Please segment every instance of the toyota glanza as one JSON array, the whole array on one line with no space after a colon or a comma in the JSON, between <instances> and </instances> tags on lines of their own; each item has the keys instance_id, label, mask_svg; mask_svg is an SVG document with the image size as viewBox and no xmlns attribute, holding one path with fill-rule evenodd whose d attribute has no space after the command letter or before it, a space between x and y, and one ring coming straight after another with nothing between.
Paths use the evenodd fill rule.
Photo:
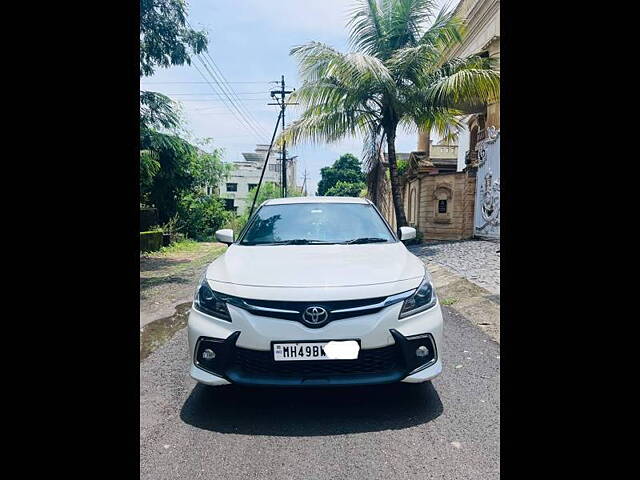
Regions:
<instances>
[{"instance_id":1,"label":"toyota glanza","mask_svg":"<svg viewBox=\"0 0 640 480\"><path fill-rule=\"evenodd\" d=\"M441 352L443 325L442 313L430 276L421 260L409 252L402 242L416 237L415 228L401 227L397 236L373 204L366 199L335 197L299 197L268 200L261 205L235 240L232 229L216 231L217 240L229 245L227 251L208 266L196 290L188 324L188 338L191 357L190 375L199 382L214 386L232 384L275 386L324 386L378 384L398 382L426 382L442 372Z\"/></svg>"}]
</instances>

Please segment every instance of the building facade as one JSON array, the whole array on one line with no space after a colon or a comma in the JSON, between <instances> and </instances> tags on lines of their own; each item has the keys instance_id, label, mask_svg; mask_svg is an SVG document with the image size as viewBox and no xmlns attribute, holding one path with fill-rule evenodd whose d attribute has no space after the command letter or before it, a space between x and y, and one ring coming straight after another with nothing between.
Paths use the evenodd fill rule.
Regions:
<instances>
[{"instance_id":1,"label":"building facade","mask_svg":"<svg viewBox=\"0 0 640 480\"><path fill-rule=\"evenodd\" d=\"M457 165L459 170L474 169L477 179L474 220L474 236L499 239L500 235L500 103L499 98L489 102L483 110L466 116L462 119L465 126L460 133L458 140L459 148ZM486 56L493 60L493 68L500 71L500 0L461 0L455 8L455 14L465 22L466 33L461 44L456 45L447 52L446 59L463 58L472 55Z\"/></svg>"},{"instance_id":2,"label":"building facade","mask_svg":"<svg viewBox=\"0 0 640 480\"><path fill-rule=\"evenodd\" d=\"M424 150L410 153L411 160L407 170L400 178L400 184L405 214L408 224L416 229L423 240L459 240L472 237L474 233L474 199L476 191L476 177L473 169L461 172L456 171L456 160L457 149L450 145L431 145L431 152L436 156L430 157ZM390 184L386 184L387 195L382 200L381 212L393 227L397 227Z\"/></svg>"},{"instance_id":3,"label":"building facade","mask_svg":"<svg viewBox=\"0 0 640 480\"><path fill-rule=\"evenodd\" d=\"M500 233L500 106L499 99L494 99L478 111L462 118L464 127L458 134L458 145L433 145L428 132L419 132L417 150L408 155L409 168L401 178L401 188L407 222L418 230L423 238L433 240L459 240L474 236L499 239ZM454 46L446 53L446 59L463 58L473 54L493 58L495 68L499 71L500 49L500 0L461 0L455 8L455 13L466 24L466 33L461 43ZM395 215L389 184L384 198L380 210L395 228Z\"/></svg>"},{"instance_id":4,"label":"building facade","mask_svg":"<svg viewBox=\"0 0 640 480\"><path fill-rule=\"evenodd\" d=\"M219 193L224 202L227 209L235 212L239 215L243 214L251 206L248 200L250 190L258 185L268 150L269 145L257 145L254 152L242 153L244 160L233 161L234 168L228 178L219 184ZM269 157L267 167L264 174L263 183L271 182L282 185L282 151L273 149ZM297 157L287 159L287 184L289 188L297 189L296 179L297 175Z\"/></svg>"},{"instance_id":5,"label":"building facade","mask_svg":"<svg viewBox=\"0 0 640 480\"><path fill-rule=\"evenodd\" d=\"M461 118L463 126L458 135L457 172L467 172L476 178L476 188L474 202L473 227L472 236L500 239L500 102L497 98L492 100L483 108ZM445 59L464 58L474 54L492 59L492 68L500 71L500 0L461 0L455 8L455 15L464 21L466 32L461 43L453 45L446 53Z\"/></svg>"}]
</instances>

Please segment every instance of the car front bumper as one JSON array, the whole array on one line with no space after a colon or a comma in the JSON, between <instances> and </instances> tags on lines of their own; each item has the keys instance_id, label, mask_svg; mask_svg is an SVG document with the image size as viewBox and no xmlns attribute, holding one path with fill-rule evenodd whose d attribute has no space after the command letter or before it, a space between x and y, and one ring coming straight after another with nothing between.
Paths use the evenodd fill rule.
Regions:
<instances>
[{"instance_id":1,"label":"car front bumper","mask_svg":"<svg viewBox=\"0 0 640 480\"><path fill-rule=\"evenodd\" d=\"M191 360L190 376L198 382L215 386L232 384L271 386L333 386L379 384L399 382L419 383L427 381L439 375L442 370L441 352L443 321L439 304L428 310L403 319L398 318L402 304L396 304L373 314L333 321L321 328L310 329L299 322L258 316L229 304L232 322L220 320L192 309L189 316L188 331ZM272 358L271 345L272 341L299 342L341 340L358 338L361 348L358 361L328 360L293 362L275 362ZM203 361L200 354L205 343L216 352L216 358L211 365ZM427 345L432 355L424 359L416 359L415 350L421 344ZM349 362L361 362L360 366L351 371Z\"/></svg>"}]
</instances>

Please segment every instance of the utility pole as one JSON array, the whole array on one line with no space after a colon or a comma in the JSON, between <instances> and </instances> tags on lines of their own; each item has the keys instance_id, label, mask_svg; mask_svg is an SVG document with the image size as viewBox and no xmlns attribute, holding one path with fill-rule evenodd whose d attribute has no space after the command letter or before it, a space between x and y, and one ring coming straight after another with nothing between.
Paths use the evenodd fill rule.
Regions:
<instances>
[{"instance_id":1,"label":"utility pole","mask_svg":"<svg viewBox=\"0 0 640 480\"><path fill-rule=\"evenodd\" d=\"M302 188L303 196L308 196L307 189L307 171L305 168L303 178L303 183Z\"/></svg>"},{"instance_id":2,"label":"utility pole","mask_svg":"<svg viewBox=\"0 0 640 480\"><path fill-rule=\"evenodd\" d=\"M285 96L293 92L285 89L285 83L284 74L281 77L281 88L278 90L271 90L271 97L275 99L277 103L268 103L268 105L279 105L281 109L282 125L282 130L284 133L285 125L285 110L287 105L297 105L297 103L286 103ZM287 197L287 176L286 172L287 168L286 143L284 140L282 146L282 184L281 182L282 190L282 196ZM280 100L275 96L279 94L280 96Z\"/></svg>"}]
</instances>

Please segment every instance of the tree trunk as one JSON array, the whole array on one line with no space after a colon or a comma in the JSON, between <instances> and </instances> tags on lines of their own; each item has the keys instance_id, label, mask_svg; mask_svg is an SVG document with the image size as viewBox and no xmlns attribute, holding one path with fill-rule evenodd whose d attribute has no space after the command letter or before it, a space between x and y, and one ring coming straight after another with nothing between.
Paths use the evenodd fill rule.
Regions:
<instances>
[{"instance_id":1,"label":"tree trunk","mask_svg":"<svg viewBox=\"0 0 640 480\"><path fill-rule=\"evenodd\" d=\"M387 132L388 158L390 174L391 187L397 226L398 230L402 226L408 226L404 211L398 175L395 146L395 142L396 132L394 127L391 131Z\"/></svg>"}]
</instances>

